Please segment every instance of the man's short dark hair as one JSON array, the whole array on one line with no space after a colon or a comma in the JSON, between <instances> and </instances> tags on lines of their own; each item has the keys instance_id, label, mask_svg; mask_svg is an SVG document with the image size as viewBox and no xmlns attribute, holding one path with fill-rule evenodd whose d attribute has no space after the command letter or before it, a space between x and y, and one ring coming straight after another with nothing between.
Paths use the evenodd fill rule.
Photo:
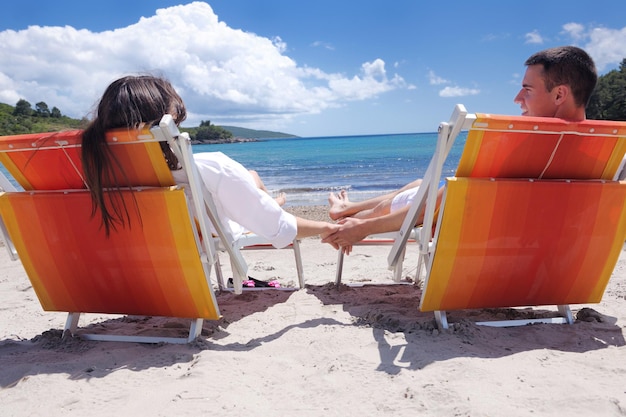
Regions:
<instances>
[{"instance_id":1,"label":"man's short dark hair","mask_svg":"<svg viewBox=\"0 0 626 417\"><path fill-rule=\"evenodd\" d=\"M592 59L583 49L572 46L562 46L544 50L534 54L526 60L525 65L542 65L544 72L544 81L548 91L559 85L568 85L572 92L576 104L580 106L586 106L589 100L597 82L597 73L595 65Z\"/></svg>"}]
</instances>

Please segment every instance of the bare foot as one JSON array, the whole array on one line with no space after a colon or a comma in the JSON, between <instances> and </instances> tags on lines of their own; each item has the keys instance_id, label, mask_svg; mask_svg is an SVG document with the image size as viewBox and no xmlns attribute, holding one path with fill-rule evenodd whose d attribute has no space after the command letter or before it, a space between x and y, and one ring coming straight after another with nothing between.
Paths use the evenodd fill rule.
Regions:
<instances>
[{"instance_id":1,"label":"bare foot","mask_svg":"<svg viewBox=\"0 0 626 417\"><path fill-rule=\"evenodd\" d=\"M280 192L276 198L275 196L275 201L280 205L278 206L283 206L286 202L286 194L281 192L281 194Z\"/></svg>"},{"instance_id":2,"label":"bare foot","mask_svg":"<svg viewBox=\"0 0 626 417\"><path fill-rule=\"evenodd\" d=\"M337 220L344 217L344 213L348 206L350 202L348 198L347 192L345 190L341 190L338 194L330 193L328 199L330 208L329 209L329 217L333 220Z\"/></svg>"}]
</instances>

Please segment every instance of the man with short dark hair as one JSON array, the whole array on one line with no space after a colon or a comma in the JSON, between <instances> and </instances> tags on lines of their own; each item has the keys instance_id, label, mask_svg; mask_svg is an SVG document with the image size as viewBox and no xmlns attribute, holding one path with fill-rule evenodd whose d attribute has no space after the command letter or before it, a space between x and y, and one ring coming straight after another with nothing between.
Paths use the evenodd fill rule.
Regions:
<instances>
[{"instance_id":1,"label":"man with short dark hair","mask_svg":"<svg viewBox=\"0 0 626 417\"><path fill-rule=\"evenodd\" d=\"M534 54L525 61L527 67L522 83L522 88L513 100L521 106L523 116L553 117L575 122L586 119L585 108L595 87L597 80L596 67L591 57L582 49L572 46L563 46L544 50ZM338 249L342 248L346 254L350 253L352 245L372 234L395 231L400 229L421 181L419 179L394 192L367 200L356 202L350 201L345 192L329 197L330 209L328 214L342 226L337 231L322 237L322 243L329 243ZM419 225L423 220L423 212L416 221ZM443 195L440 188L439 199Z\"/></svg>"}]
</instances>

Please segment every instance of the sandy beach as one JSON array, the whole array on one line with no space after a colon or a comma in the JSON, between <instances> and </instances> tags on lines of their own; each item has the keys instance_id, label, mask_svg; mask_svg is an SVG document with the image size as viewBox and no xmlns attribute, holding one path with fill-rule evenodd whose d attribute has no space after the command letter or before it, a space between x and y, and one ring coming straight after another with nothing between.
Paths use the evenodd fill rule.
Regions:
<instances>
[{"instance_id":1,"label":"sandy beach","mask_svg":"<svg viewBox=\"0 0 626 417\"><path fill-rule=\"evenodd\" d=\"M513 314L509 309L452 312L449 316L453 328L437 331L432 313L418 312L420 290L416 285L334 286L336 251L311 237L302 241L306 288L296 291L253 291L242 294L222 293L217 296L223 318L216 322L205 322L200 340L187 345L88 342L78 338L61 340L65 313L43 312L20 262L11 261L5 248L0 248L0 416L126 416L411 416L626 416L626 254L622 252L601 304L571 306L579 318L573 325L538 325L510 328L478 327L473 322L479 318L497 318ZM344 282L379 284L391 284L391 272L385 267L389 246L358 247L345 261ZM91 325L128 334L147 334L158 326L178 335L187 332L188 320L178 319L88 315L80 321L81 328ZM297 283L292 253L288 250L244 251L251 275L261 280L278 279L284 287ZM325 207L294 207L289 210L310 218L325 218ZM415 246L408 247L404 276L414 276L417 259ZM540 313L553 311L554 307L536 308Z\"/></svg>"}]
</instances>

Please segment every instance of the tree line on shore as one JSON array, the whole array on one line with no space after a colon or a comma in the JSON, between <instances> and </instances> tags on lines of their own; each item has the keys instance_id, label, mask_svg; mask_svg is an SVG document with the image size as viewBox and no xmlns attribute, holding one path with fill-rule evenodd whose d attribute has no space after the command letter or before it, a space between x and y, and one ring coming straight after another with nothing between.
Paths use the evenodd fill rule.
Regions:
<instances>
[{"instance_id":1,"label":"tree line on shore","mask_svg":"<svg viewBox=\"0 0 626 417\"><path fill-rule=\"evenodd\" d=\"M44 101L36 103L34 108L27 100L21 99L13 106L8 104L0 103L0 136L57 131L71 129L84 129L89 123L88 118L74 119L66 116L56 107L50 108ZM261 138L272 138L295 137L292 135L270 131L249 129L231 126L223 127L215 125L208 121L202 121L198 127L181 127L181 131L189 133L193 144L241 142L255 140Z\"/></svg>"},{"instance_id":2,"label":"tree line on shore","mask_svg":"<svg viewBox=\"0 0 626 417\"><path fill-rule=\"evenodd\" d=\"M588 119L626 121L626 58L622 60L618 69L611 71L604 75L599 77L598 83L592 95L586 110Z\"/></svg>"},{"instance_id":3,"label":"tree line on shore","mask_svg":"<svg viewBox=\"0 0 626 417\"><path fill-rule=\"evenodd\" d=\"M80 119L74 119L63 115L58 107L49 108L48 104L42 101L35 104L34 108L26 99L20 99L14 107L0 102L0 136L55 131L66 129L84 129L90 121L86 118ZM183 130L188 132L194 141L199 143L210 142L228 142L234 140L232 133L218 126L212 125L210 121L202 121L198 127Z\"/></svg>"}]
</instances>

